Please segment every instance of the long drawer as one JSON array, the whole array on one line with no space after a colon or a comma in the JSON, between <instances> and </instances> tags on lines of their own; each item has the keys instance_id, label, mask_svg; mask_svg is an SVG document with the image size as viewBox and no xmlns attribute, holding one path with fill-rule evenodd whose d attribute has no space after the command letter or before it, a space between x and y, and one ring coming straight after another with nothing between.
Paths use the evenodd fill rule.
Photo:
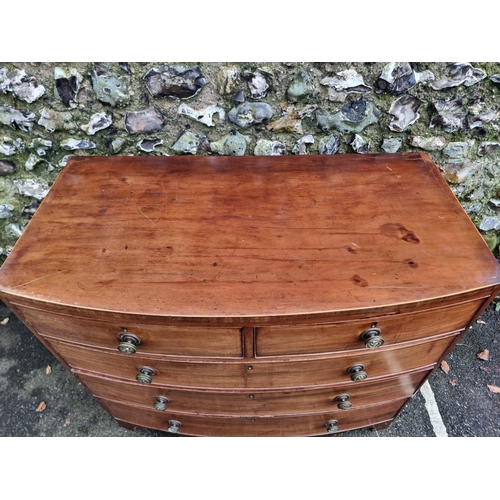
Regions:
<instances>
[{"instance_id":1,"label":"long drawer","mask_svg":"<svg viewBox=\"0 0 500 500\"><path fill-rule=\"evenodd\" d=\"M228 415L278 415L323 412L335 410L344 405L344 411L351 411L356 408L386 400L410 397L430 373L430 367L424 370L407 372L382 381L368 382L361 384L351 384L348 388L343 384L320 389L277 391L250 390L230 391L197 391L144 385L137 382L130 382L94 376L84 372L76 372L77 376L92 393L97 397L109 400L126 402L149 409L154 408L156 404L163 402L166 407L161 407L156 411L164 411L197 414ZM346 407L350 402L351 408Z\"/></svg>"},{"instance_id":2,"label":"long drawer","mask_svg":"<svg viewBox=\"0 0 500 500\"><path fill-rule=\"evenodd\" d=\"M198 416L156 411L106 400L101 400L104 406L120 421L135 425L164 431L173 430L185 435L222 436L230 437L241 436L310 436L328 434L328 427L327 423L333 420L336 428L329 427L335 432L341 432L363 427L367 427L392 420L400 409L408 399L403 398L376 405L362 407L348 411L341 410L308 415L277 417L228 417ZM182 425L174 427L176 421Z\"/></svg>"},{"instance_id":3,"label":"long drawer","mask_svg":"<svg viewBox=\"0 0 500 500\"><path fill-rule=\"evenodd\" d=\"M131 334L140 339L140 344L136 346L137 353L154 354L164 354L207 357L242 357L242 332L240 328L230 327L199 327L150 325L113 322L104 322L23 307L21 312L29 322L40 335L74 342L83 345L112 349L116 351L121 341L118 336L122 335Z\"/></svg>"},{"instance_id":4,"label":"long drawer","mask_svg":"<svg viewBox=\"0 0 500 500\"><path fill-rule=\"evenodd\" d=\"M438 337L430 341L399 345L377 350L353 351L324 357L292 359L276 358L272 361L268 360L224 360L189 361L176 359L163 360L152 358L129 356L102 350L81 347L54 340L49 341L51 346L71 367L127 380L133 380L146 369L151 371L152 384L186 387L213 388L275 388L319 386L350 381L356 374L356 370L365 372L369 380L430 365L437 362L459 333Z\"/></svg>"},{"instance_id":5,"label":"long drawer","mask_svg":"<svg viewBox=\"0 0 500 500\"><path fill-rule=\"evenodd\" d=\"M386 346L403 342L421 339L434 335L463 329L485 301L481 298L449 306L410 313L371 317L367 319L320 324L267 326L255 328L255 356L260 357L317 354L348 350L365 349L374 328L381 330L379 336ZM137 354L237 358L243 357L243 329L235 327L181 326L144 324L127 321L100 321L64 314L55 313L23 306L22 312L27 320L40 335L91 347L105 348L116 351L123 338L130 334ZM362 338L363 332L368 332L366 338Z\"/></svg>"},{"instance_id":6,"label":"long drawer","mask_svg":"<svg viewBox=\"0 0 500 500\"><path fill-rule=\"evenodd\" d=\"M461 303L450 306L410 313L388 316L372 317L362 320L327 324L305 325L287 325L260 327L256 329L256 355L260 357L283 355L298 355L333 352L343 350L364 349L372 334L382 339L385 346L404 341L411 341L442 333L463 329L469 322L484 302L484 298ZM374 328L380 329L378 333ZM362 337L366 331L364 340Z\"/></svg>"}]
</instances>

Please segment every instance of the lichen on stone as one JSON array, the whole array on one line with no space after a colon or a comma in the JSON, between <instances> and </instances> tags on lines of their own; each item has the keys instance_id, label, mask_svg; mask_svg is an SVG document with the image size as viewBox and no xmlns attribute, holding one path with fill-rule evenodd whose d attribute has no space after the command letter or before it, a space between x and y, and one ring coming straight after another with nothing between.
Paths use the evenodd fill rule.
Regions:
<instances>
[{"instance_id":1,"label":"lichen on stone","mask_svg":"<svg viewBox=\"0 0 500 500\"><path fill-rule=\"evenodd\" d=\"M120 74L103 64L93 62L91 75L92 85L94 91L97 99L103 103L108 104L113 107L123 106L129 103L130 99L129 91L130 77L126 74Z\"/></svg>"},{"instance_id":2,"label":"lichen on stone","mask_svg":"<svg viewBox=\"0 0 500 500\"><path fill-rule=\"evenodd\" d=\"M362 131L368 126L377 123L381 113L372 102L362 99L344 105L337 113L331 114L316 112L316 123L322 130L327 131L334 128L344 133L357 133Z\"/></svg>"},{"instance_id":3,"label":"lichen on stone","mask_svg":"<svg viewBox=\"0 0 500 500\"><path fill-rule=\"evenodd\" d=\"M243 156L246 151L247 145L251 142L251 138L241 134L235 130L234 130L227 134L219 140L210 143L210 149L211 151L220 155L235 156Z\"/></svg>"},{"instance_id":4,"label":"lichen on stone","mask_svg":"<svg viewBox=\"0 0 500 500\"><path fill-rule=\"evenodd\" d=\"M245 102L231 109L228 115L229 120L244 129L256 124L269 120L275 113L274 109L266 103Z\"/></svg>"},{"instance_id":5,"label":"lichen on stone","mask_svg":"<svg viewBox=\"0 0 500 500\"><path fill-rule=\"evenodd\" d=\"M207 137L201 134L197 134L189 130L184 130L174 143L170 148L179 154L190 154L194 155L198 152L198 148L207 141Z\"/></svg>"},{"instance_id":6,"label":"lichen on stone","mask_svg":"<svg viewBox=\"0 0 500 500\"><path fill-rule=\"evenodd\" d=\"M397 152L400 148L402 144L402 139L398 137L399 138L384 138L383 142L381 146L384 151L388 153L393 153Z\"/></svg>"},{"instance_id":7,"label":"lichen on stone","mask_svg":"<svg viewBox=\"0 0 500 500\"><path fill-rule=\"evenodd\" d=\"M57 130L72 130L77 128L76 124L73 120L73 116L70 111L66 111L60 112L50 108L44 107L41 112L41 116L37 123L43 127L49 132L53 132Z\"/></svg>"},{"instance_id":8,"label":"lichen on stone","mask_svg":"<svg viewBox=\"0 0 500 500\"><path fill-rule=\"evenodd\" d=\"M259 139L254 149L254 156L278 156L284 154L286 151L286 146L283 142L261 139Z\"/></svg>"},{"instance_id":9,"label":"lichen on stone","mask_svg":"<svg viewBox=\"0 0 500 500\"><path fill-rule=\"evenodd\" d=\"M296 102L300 100L304 99L313 94L315 88L312 79L306 71L299 69L295 73L293 78L288 87L286 93L288 101L292 102Z\"/></svg>"}]
</instances>

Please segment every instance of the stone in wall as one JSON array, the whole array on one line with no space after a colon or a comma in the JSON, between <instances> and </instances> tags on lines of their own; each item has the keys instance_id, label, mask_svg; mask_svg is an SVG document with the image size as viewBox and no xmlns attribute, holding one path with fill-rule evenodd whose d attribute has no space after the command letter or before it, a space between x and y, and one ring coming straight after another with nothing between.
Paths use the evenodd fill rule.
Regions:
<instances>
[{"instance_id":1,"label":"stone in wall","mask_svg":"<svg viewBox=\"0 0 500 500\"><path fill-rule=\"evenodd\" d=\"M206 84L206 80L201 73L200 68L196 66L187 69L182 66L166 66L152 68L146 72L143 78L146 86L151 95L156 98L167 97L174 99L190 99L200 92Z\"/></svg>"},{"instance_id":2,"label":"stone in wall","mask_svg":"<svg viewBox=\"0 0 500 500\"><path fill-rule=\"evenodd\" d=\"M172 150L179 154L190 154L195 155L198 151L201 145L205 144L207 140L206 136L199 134L197 134L189 130L184 130L181 134L171 147Z\"/></svg>"},{"instance_id":3,"label":"stone in wall","mask_svg":"<svg viewBox=\"0 0 500 500\"><path fill-rule=\"evenodd\" d=\"M8 105L9 106L0 106L0 124L6 125L14 129L18 129L27 132L31 131L36 117L34 113L28 110L20 110Z\"/></svg>"},{"instance_id":4,"label":"stone in wall","mask_svg":"<svg viewBox=\"0 0 500 500\"><path fill-rule=\"evenodd\" d=\"M275 113L274 109L266 103L261 103L245 102L233 108L232 108L228 115L229 120L244 129L256 124L269 120Z\"/></svg>"},{"instance_id":5,"label":"stone in wall","mask_svg":"<svg viewBox=\"0 0 500 500\"><path fill-rule=\"evenodd\" d=\"M16 169L14 162L7 160L0 160L0 176L10 175L11 174L15 173Z\"/></svg>"},{"instance_id":6,"label":"stone in wall","mask_svg":"<svg viewBox=\"0 0 500 500\"><path fill-rule=\"evenodd\" d=\"M247 147L251 140L249 137L245 136L234 130L227 134L219 140L210 143L210 148L211 152L221 155L234 156L241 156L245 155Z\"/></svg>"},{"instance_id":7,"label":"stone in wall","mask_svg":"<svg viewBox=\"0 0 500 500\"><path fill-rule=\"evenodd\" d=\"M372 91L371 87L366 85L362 76L356 71L352 69L346 69L346 70L338 72L335 77L328 77L321 80L322 85L329 87L329 92L328 93L330 101L340 102L344 102L349 94L366 94Z\"/></svg>"},{"instance_id":8,"label":"stone in wall","mask_svg":"<svg viewBox=\"0 0 500 500\"><path fill-rule=\"evenodd\" d=\"M309 154L308 147L310 145L314 144L315 142L313 135L309 134L304 136L297 140L292 150L293 154L302 155Z\"/></svg>"},{"instance_id":9,"label":"stone in wall","mask_svg":"<svg viewBox=\"0 0 500 500\"><path fill-rule=\"evenodd\" d=\"M137 145L138 149L144 152L150 153L154 151L157 147L162 145L164 140L156 138L154 139L144 139L140 141Z\"/></svg>"},{"instance_id":10,"label":"stone in wall","mask_svg":"<svg viewBox=\"0 0 500 500\"><path fill-rule=\"evenodd\" d=\"M432 118L429 125L431 128L436 125L440 125L445 132L453 133L454 132L459 131L463 133L467 128L466 117L467 119L467 113L464 107L463 99L460 95L456 97L444 100L438 100L433 103L438 115Z\"/></svg>"},{"instance_id":11,"label":"stone in wall","mask_svg":"<svg viewBox=\"0 0 500 500\"><path fill-rule=\"evenodd\" d=\"M254 149L254 155L259 156L278 156L284 154L286 151L286 145L279 141L274 141L262 139L259 139Z\"/></svg>"},{"instance_id":12,"label":"stone in wall","mask_svg":"<svg viewBox=\"0 0 500 500\"><path fill-rule=\"evenodd\" d=\"M27 75L24 69L10 71L5 67L0 69L0 92L6 93L11 92L15 97L28 103L32 103L41 97L45 92L45 87L39 83L35 77L31 77Z\"/></svg>"},{"instance_id":13,"label":"stone in wall","mask_svg":"<svg viewBox=\"0 0 500 500\"><path fill-rule=\"evenodd\" d=\"M41 116L37 123L43 127L49 132L52 132L62 130L72 130L77 128L77 124L73 120L73 116L70 111L66 111L60 112L53 109L44 107L41 111Z\"/></svg>"},{"instance_id":14,"label":"stone in wall","mask_svg":"<svg viewBox=\"0 0 500 500\"><path fill-rule=\"evenodd\" d=\"M446 138L442 136L436 136L426 137L410 135L408 138L408 144L417 148L423 149L427 151L440 151L445 147L446 143Z\"/></svg>"},{"instance_id":15,"label":"stone in wall","mask_svg":"<svg viewBox=\"0 0 500 500\"><path fill-rule=\"evenodd\" d=\"M129 88L130 84L130 79L128 75L124 74L120 74L113 70L107 65L97 63L93 63L91 75L93 89L98 100L113 107L120 106L124 106L128 104L130 100Z\"/></svg>"},{"instance_id":16,"label":"stone in wall","mask_svg":"<svg viewBox=\"0 0 500 500\"><path fill-rule=\"evenodd\" d=\"M197 111L192 108L185 103L182 103L178 109L178 114L183 116L187 116L196 121L202 123L207 126L213 127L219 122L223 122L225 119L225 110L221 106L215 105L211 105L203 109L204 110ZM214 119L214 114L218 117L216 121Z\"/></svg>"},{"instance_id":17,"label":"stone in wall","mask_svg":"<svg viewBox=\"0 0 500 500\"><path fill-rule=\"evenodd\" d=\"M360 99L343 106L337 113L331 114L326 114L319 112L316 113L316 123L324 132L334 128L343 133L355 133L363 131L367 127L378 122L378 117L382 114L371 101Z\"/></svg>"},{"instance_id":18,"label":"stone in wall","mask_svg":"<svg viewBox=\"0 0 500 500\"><path fill-rule=\"evenodd\" d=\"M387 153L396 153L400 148L402 144L402 140L403 139L395 137L397 138L384 138L381 148Z\"/></svg>"},{"instance_id":19,"label":"stone in wall","mask_svg":"<svg viewBox=\"0 0 500 500\"><path fill-rule=\"evenodd\" d=\"M473 85L486 78L486 74L482 69L474 68L468 63L456 63L451 65L447 66L445 75L430 84L431 87L435 90L440 90L461 85L469 86Z\"/></svg>"},{"instance_id":20,"label":"stone in wall","mask_svg":"<svg viewBox=\"0 0 500 500\"><path fill-rule=\"evenodd\" d=\"M341 145L341 141L340 136L333 134L327 137L323 137L319 140L318 149L319 154L334 154L338 153Z\"/></svg>"},{"instance_id":21,"label":"stone in wall","mask_svg":"<svg viewBox=\"0 0 500 500\"><path fill-rule=\"evenodd\" d=\"M307 72L303 70L297 70L293 78L286 91L288 101L292 102L296 102L304 99L313 94L315 88L313 82L311 78Z\"/></svg>"},{"instance_id":22,"label":"stone in wall","mask_svg":"<svg viewBox=\"0 0 500 500\"><path fill-rule=\"evenodd\" d=\"M41 179L20 179L18 180L14 180L13 183L18 190L21 195L23 196L36 198L37 200L41 200L48 194L49 188L47 182Z\"/></svg>"},{"instance_id":23,"label":"stone in wall","mask_svg":"<svg viewBox=\"0 0 500 500\"><path fill-rule=\"evenodd\" d=\"M419 83L426 83L434 80L434 74L427 70L420 73L414 71L412 64L405 62L394 62L386 64L383 69L374 85L375 92L380 93L384 92L396 95L400 95L405 93Z\"/></svg>"},{"instance_id":24,"label":"stone in wall","mask_svg":"<svg viewBox=\"0 0 500 500\"><path fill-rule=\"evenodd\" d=\"M81 130L85 131L89 135L94 135L98 132L107 128L111 126L112 122L112 115L105 112L93 114L90 120L87 124L80 126Z\"/></svg>"},{"instance_id":25,"label":"stone in wall","mask_svg":"<svg viewBox=\"0 0 500 500\"><path fill-rule=\"evenodd\" d=\"M76 69L71 69L68 71L60 67L54 67L54 80L55 94L63 103L68 108L76 106L77 101L77 97L83 78Z\"/></svg>"},{"instance_id":26,"label":"stone in wall","mask_svg":"<svg viewBox=\"0 0 500 500\"><path fill-rule=\"evenodd\" d=\"M0 220L0 247L7 251L15 242L14 223L21 231L32 213L25 211L27 195L21 194L14 182L38 182L42 193L66 164L70 155L173 155L177 154L224 155L326 154L378 152L382 153L427 151L440 167L445 178L479 230L486 236L497 254L500 229L479 229L485 217L498 217L498 209L491 200L500 199L500 63L413 63L397 62L365 63L315 62L133 63L58 62L54 63L1 63L0 76L0 204L10 207L9 217ZM93 149L80 149L86 145Z\"/></svg>"},{"instance_id":27,"label":"stone in wall","mask_svg":"<svg viewBox=\"0 0 500 500\"><path fill-rule=\"evenodd\" d=\"M393 102L389 110L389 114L393 116L393 118L389 125L390 130L400 132L407 130L407 128L418 120L420 116L418 112L419 109L423 103L418 99L409 95L403 95Z\"/></svg>"},{"instance_id":28,"label":"stone in wall","mask_svg":"<svg viewBox=\"0 0 500 500\"><path fill-rule=\"evenodd\" d=\"M165 122L165 118L154 106L147 109L138 111L127 111L125 118L125 127L128 133L134 134L158 132L162 129Z\"/></svg>"}]
</instances>

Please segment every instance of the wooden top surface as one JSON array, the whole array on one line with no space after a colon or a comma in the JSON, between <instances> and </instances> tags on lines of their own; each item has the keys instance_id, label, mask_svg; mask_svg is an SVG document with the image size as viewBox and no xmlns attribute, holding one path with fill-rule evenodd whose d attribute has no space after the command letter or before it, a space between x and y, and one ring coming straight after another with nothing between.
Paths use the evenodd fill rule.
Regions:
<instances>
[{"instance_id":1,"label":"wooden top surface","mask_svg":"<svg viewBox=\"0 0 500 500\"><path fill-rule=\"evenodd\" d=\"M75 157L65 167L0 271L0 291L10 298L17 296L92 309L176 317L252 317L283 315L308 315L342 310L379 307L457 294L500 283L499 266L428 155L410 153L387 155L317 155L270 157Z\"/></svg>"}]
</instances>

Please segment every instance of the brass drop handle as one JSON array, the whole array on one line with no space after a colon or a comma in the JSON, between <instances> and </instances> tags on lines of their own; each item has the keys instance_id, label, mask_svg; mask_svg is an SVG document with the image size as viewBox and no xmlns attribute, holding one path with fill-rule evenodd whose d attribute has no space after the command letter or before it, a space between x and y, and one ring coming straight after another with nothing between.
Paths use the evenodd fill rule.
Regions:
<instances>
[{"instance_id":1,"label":"brass drop handle","mask_svg":"<svg viewBox=\"0 0 500 500\"><path fill-rule=\"evenodd\" d=\"M179 427L183 425L182 424L180 421L174 420L169 420L168 422L170 426L167 430L168 432L176 434L179 432Z\"/></svg>"},{"instance_id":2,"label":"brass drop handle","mask_svg":"<svg viewBox=\"0 0 500 500\"><path fill-rule=\"evenodd\" d=\"M377 327L373 326L363 332L362 332L360 336L361 340L365 342L365 346L368 348L377 348L382 346L385 342L381 335L381 329Z\"/></svg>"},{"instance_id":3,"label":"brass drop handle","mask_svg":"<svg viewBox=\"0 0 500 500\"><path fill-rule=\"evenodd\" d=\"M352 403L349 400L350 397L349 394L343 394L336 396L333 401L338 402L337 407L342 410L348 409L352 407Z\"/></svg>"},{"instance_id":4,"label":"brass drop handle","mask_svg":"<svg viewBox=\"0 0 500 500\"><path fill-rule=\"evenodd\" d=\"M137 369L140 373L136 376L136 380L141 383L146 384L150 384L152 381L152 376L156 375L156 371L154 369L147 367L142 366Z\"/></svg>"},{"instance_id":5,"label":"brass drop handle","mask_svg":"<svg viewBox=\"0 0 500 500\"><path fill-rule=\"evenodd\" d=\"M334 433L338 432L339 429L337 425L335 425L339 422L336 420L330 420L324 423L324 425L327 427L327 432L330 433Z\"/></svg>"},{"instance_id":6,"label":"brass drop handle","mask_svg":"<svg viewBox=\"0 0 500 500\"><path fill-rule=\"evenodd\" d=\"M137 349L135 347L141 343L141 339L136 335L127 331L124 327L123 332L118 335L120 342L117 348L121 352L125 354L135 354Z\"/></svg>"},{"instance_id":7,"label":"brass drop handle","mask_svg":"<svg viewBox=\"0 0 500 500\"><path fill-rule=\"evenodd\" d=\"M160 411L164 411L167 409L167 405L170 401L167 397L161 396L157 396L156 398L156 402L153 404L154 408Z\"/></svg>"},{"instance_id":8,"label":"brass drop handle","mask_svg":"<svg viewBox=\"0 0 500 500\"><path fill-rule=\"evenodd\" d=\"M351 374L351 380L356 382L361 381L367 378L367 374L364 370L365 366L362 364L357 364L350 366L347 370L347 372Z\"/></svg>"}]
</instances>

